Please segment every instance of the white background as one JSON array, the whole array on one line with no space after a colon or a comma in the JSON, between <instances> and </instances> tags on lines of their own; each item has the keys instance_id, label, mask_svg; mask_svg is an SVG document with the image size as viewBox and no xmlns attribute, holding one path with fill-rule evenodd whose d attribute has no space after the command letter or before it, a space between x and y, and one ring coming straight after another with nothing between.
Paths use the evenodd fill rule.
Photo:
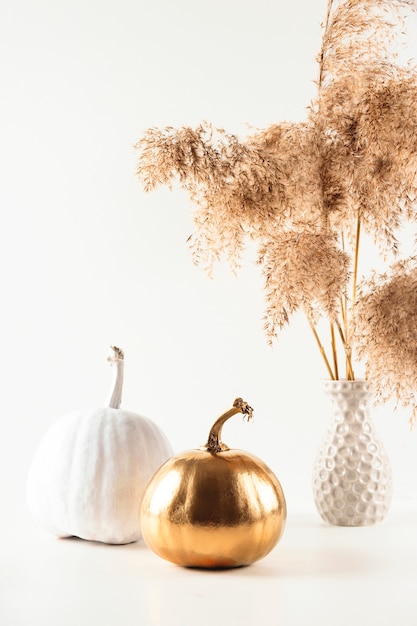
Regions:
<instances>
[{"instance_id":1,"label":"white background","mask_svg":"<svg viewBox=\"0 0 417 626\"><path fill-rule=\"evenodd\" d=\"M25 483L28 467L41 436L55 419L70 411L104 404L112 377L106 360L110 343L123 347L126 357L123 407L150 417L162 427L177 452L202 444L214 419L240 395L255 408L255 420L249 426L237 417L224 428L224 439L230 446L247 449L264 459L280 478L291 510L314 511L310 485L313 460L331 414L319 385L326 372L304 319L298 316L271 349L263 333L263 285L253 250L249 250L236 278L224 264L217 267L213 281L192 263L186 240L193 230L191 205L183 191L162 189L146 195L135 177L136 155L132 146L149 126L197 126L203 119L241 135L283 120L302 120L315 93L316 61L327 0L116 0L6 0L1 7L0 32L0 170L1 376L2 406L0 449L2 523L26 522ZM387 406L375 412L376 425L391 457L395 481L394 502L417 499L417 430L410 433L407 413ZM408 57L417 58L416 17L409 20Z\"/></svg>"},{"instance_id":2,"label":"white background","mask_svg":"<svg viewBox=\"0 0 417 626\"><path fill-rule=\"evenodd\" d=\"M240 394L255 408L255 420L249 427L236 418L223 433L230 446L249 449L265 459L280 477L289 501L309 501L311 464L329 418L319 382L326 374L312 336L302 317L296 319L271 349L263 333L264 304L261 275L249 251L237 278L224 266L218 266L212 281L192 263L186 240L193 229L192 208L184 192L161 189L146 196L135 176L136 155L132 146L148 126L197 125L205 119L245 137L251 126L262 128L281 120L302 120L315 93L316 63L326 5L323 0L288 3L283 1L171 2L166 0L114 2L18 0L3 7L1 23L1 203L2 217L0 263L2 292L1 319L2 417L1 458L6 479L2 495L24 514L24 483L28 465L42 433L60 415L79 408L100 406L106 401L111 377L106 359L110 343L121 346L126 354L123 406L152 418L162 426L177 452L203 443L212 421ZM392 414L392 407L386 407L376 422L391 451L399 489L409 482L417 441L417 432L409 433L406 413ZM417 56L417 43L413 46L414 16L406 55Z\"/></svg>"}]
</instances>

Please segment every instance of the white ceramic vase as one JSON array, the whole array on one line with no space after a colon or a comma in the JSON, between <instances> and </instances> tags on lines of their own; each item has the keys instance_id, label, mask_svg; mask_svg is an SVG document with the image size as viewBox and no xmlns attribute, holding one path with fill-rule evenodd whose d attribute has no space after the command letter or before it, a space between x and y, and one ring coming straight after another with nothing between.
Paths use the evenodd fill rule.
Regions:
<instances>
[{"instance_id":1,"label":"white ceramic vase","mask_svg":"<svg viewBox=\"0 0 417 626\"><path fill-rule=\"evenodd\" d=\"M375 432L373 423L370 416L370 404L372 397L369 383L364 380L340 380L332 381L324 381L324 390L331 398L334 410L333 419L318 453L313 472L313 495L319 513L324 521L330 524L345 526L362 526L375 524L384 520L389 509L392 493L392 477L390 463L381 443Z\"/></svg>"}]
</instances>

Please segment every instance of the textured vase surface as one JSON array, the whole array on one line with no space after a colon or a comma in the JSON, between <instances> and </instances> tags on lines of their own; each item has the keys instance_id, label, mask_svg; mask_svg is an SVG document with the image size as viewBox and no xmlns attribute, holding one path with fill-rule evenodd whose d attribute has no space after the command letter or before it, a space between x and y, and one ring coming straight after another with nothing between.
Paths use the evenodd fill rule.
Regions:
<instances>
[{"instance_id":1,"label":"textured vase surface","mask_svg":"<svg viewBox=\"0 0 417 626\"><path fill-rule=\"evenodd\" d=\"M318 453L313 472L313 494L318 511L325 522L335 525L350 526L362 526L375 524L383 521L389 509L392 493L392 477L390 463L382 444L376 434L370 414L370 405L372 397L369 382L362 380L324 381L324 390L331 398L334 410L333 419Z\"/></svg>"}]
</instances>

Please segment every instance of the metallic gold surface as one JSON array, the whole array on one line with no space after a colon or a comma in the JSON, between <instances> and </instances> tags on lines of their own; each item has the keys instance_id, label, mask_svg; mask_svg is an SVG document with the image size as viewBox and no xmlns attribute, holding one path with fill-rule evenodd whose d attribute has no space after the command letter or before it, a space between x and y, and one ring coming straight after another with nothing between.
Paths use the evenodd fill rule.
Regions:
<instances>
[{"instance_id":1,"label":"metallic gold surface","mask_svg":"<svg viewBox=\"0 0 417 626\"><path fill-rule=\"evenodd\" d=\"M208 447L212 437L206 446L174 456L159 469L149 483L142 499L140 511L140 524L142 535L148 547L161 557L179 565L208 568L223 568L247 565L266 556L278 542L284 530L286 515L286 507L284 495L278 479L262 460L244 451L228 449L220 440L221 426L230 416L242 410L242 405L238 404L223 417L219 418L220 426L216 431L220 452L214 452Z\"/></svg>"}]
</instances>

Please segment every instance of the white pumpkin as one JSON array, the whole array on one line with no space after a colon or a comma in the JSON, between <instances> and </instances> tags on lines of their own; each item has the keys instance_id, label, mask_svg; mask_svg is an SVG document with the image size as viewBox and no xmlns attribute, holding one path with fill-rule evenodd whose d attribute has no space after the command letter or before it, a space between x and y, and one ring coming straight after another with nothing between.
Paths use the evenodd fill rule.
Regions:
<instances>
[{"instance_id":1,"label":"white pumpkin","mask_svg":"<svg viewBox=\"0 0 417 626\"><path fill-rule=\"evenodd\" d=\"M165 435L157 425L148 419L132 412L120 409L123 380L124 355L120 349L112 346L112 356L108 358L114 368L114 381L109 406L89 411L81 411L67 415L56 421L45 435L38 448L29 471L27 483L27 500L29 509L34 520L50 532L60 537L76 536L84 539L116 544L122 544L137 541L141 536L138 519L140 500L147 483L162 463L172 456L173 450Z\"/></svg>"}]
</instances>

